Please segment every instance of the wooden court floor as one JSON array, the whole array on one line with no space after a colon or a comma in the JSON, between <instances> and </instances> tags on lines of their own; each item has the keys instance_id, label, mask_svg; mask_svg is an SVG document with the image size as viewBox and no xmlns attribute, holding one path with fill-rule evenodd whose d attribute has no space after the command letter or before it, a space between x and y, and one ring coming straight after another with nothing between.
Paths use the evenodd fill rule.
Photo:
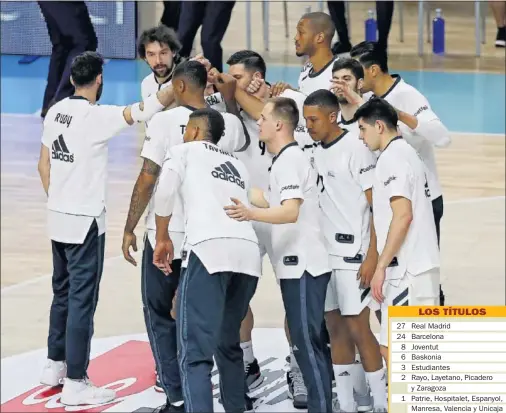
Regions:
<instances>
[{"instance_id":1,"label":"wooden court floor","mask_svg":"<svg viewBox=\"0 0 506 413\"><path fill-rule=\"evenodd\" d=\"M505 303L505 175L505 137L496 135L454 134L451 147L437 151L439 170L444 191L445 209L442 224L442 272L449 305L501 305ZM40 121L33 117L2 116L1 213L1 357L45 347L51 294L50 276L52 268L50 244L46 235L46 219L45 198L37 173L39 138L33 139L34 132L40 136ZM112 141L110 150L108 226L104 272L95 322L95 338L145 332L140 293L140 269L129 265L121 256L121 238L132 189L140 168L139 153L142 142L141 131L132 128ZM279 290L269 264L252 303L257 327L281 327L284 315ZM138 239L142 240L143 224L136 231Z\"/></svg>"}]
</instances>

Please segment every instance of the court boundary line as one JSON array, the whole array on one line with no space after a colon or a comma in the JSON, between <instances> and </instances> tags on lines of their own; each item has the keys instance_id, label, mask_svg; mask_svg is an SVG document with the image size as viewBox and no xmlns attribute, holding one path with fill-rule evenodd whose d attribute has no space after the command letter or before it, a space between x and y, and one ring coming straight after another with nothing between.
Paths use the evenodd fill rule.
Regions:
<instances>
[{"instance_id":1,"label":"court boundary line","mask_svg":"<svg viewBox=\"0 0 506 413\"><path fill-rule=\"evenodd\" d=\"M494 133L476 132L454 131L449 131L452 135L456 134L473 137L475 136L488 137L499 138L503 138L506 136L506 132L504 133ZM0 113L0 117L26 118L39 118L42 124L43 121L38 114L18 113ZM9 124L2 122L4 125L9 126Z\"/></svg>"},{"instance_id":2,"label":"court boundary line","mask_svg":"<svg viewBox=\"0 0 506 413\"><path fill-rule=\"evenodd\" d=\"M52 278L52 274L44 274L31 279L7 286L1 288L1 296L8 294L29 285L36 284L44 280ZM498 195L500 196L482 197L468 198L457 200L444 201L444 205L468 204L490 202L502 200L506 199L506 195ZM119 255L110 257L104 259L104 268L105 264L118 259L123 258L123 255Z\"/></svg>"}]
</instances>

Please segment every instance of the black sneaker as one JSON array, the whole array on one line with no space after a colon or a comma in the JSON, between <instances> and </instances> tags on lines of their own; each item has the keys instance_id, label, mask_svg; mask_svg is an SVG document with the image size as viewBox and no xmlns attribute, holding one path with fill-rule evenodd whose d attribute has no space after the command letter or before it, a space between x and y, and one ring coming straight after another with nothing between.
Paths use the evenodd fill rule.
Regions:
<instances>
[{"instance_id":1,"label":"black sneaker","mask_svg":"<svg viewBox=\"0 0 506 413\"><path fill-rule=\"evenodd\" d=\"M289 393L288 392L288 397L292 399L294 408L299 409L307 409L307 389L304 383L302 375L299 368L292 368L287 374L287 381Z\"/></svg>"},{"instance_id":2,"label":"black sneaker","mask_svg":"<svg viewBox=\"0 0 506 413\"><path fill-rule=\"evenodd\" d=\"M496 47L502 47L502 48L506 47L506 27L501 27L503 28L498 28L495 44Z\"/></svg>"},{"instance_id":3,"label":"black sneaker","mask_svg":"<svg viewBox=\"0 0 506 413\"><path fill-rule=\"evenodd\" d=\"M352 47L351 44L347 44L339 42L336 42L332 47L332 51L334 55L338 55L345 54L350 52Z\"/></svg>"},{"instance_id":4,"label":"black sneaker","mask_svg":"<svg viewBox=\"0 0 506 413\"><path fill-rule=\"evenodd\" d=\"M156 409L155 408L154 413L178 413L176 412L185 413L184 404L177 406L170 404L167 400L167 403L159 408L158 410Z\"/></svg>"},{"instance_id":5,"label":"black sneaker","mask_svg":"<svg viewBox=\"0 0 506 413\"><path fill-rule=\"evenodd\" d=\"M245 365L245 375L246 381L249 391L253 391L256 388L262 383L264 378L261 374L257 359L254 359L254 361L250 363Z\"/></svg>"}]
</instances>

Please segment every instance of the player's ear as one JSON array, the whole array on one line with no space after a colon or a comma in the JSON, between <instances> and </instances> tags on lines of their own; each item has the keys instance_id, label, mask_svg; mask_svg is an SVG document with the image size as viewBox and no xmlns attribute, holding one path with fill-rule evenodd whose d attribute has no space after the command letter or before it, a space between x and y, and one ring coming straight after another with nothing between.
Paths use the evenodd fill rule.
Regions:
<instances>
[{"instance_id":1,"label":"player's ear","mask_svg":"<svg viewBox=\"0 0 506 413\"><path fill-rule=\"evenodd\" d=\"M277 131L281 130L282 126L282 122L278 120L277 122L276 120L276 131Z\"/></svg>"},{"instance_id":2,"label":"player's ear","mask_svg":"<svg viewBox=\"0 0 506 413\"><path fill-rule=\"evenodd\" d=\"M70 76L70 81L73 87L74 86L75 88L75 84L73 80L72 76Z\"/></svg>"},{"instance_id":3,"label":"player's ear","mask_svg":"<svg viewBox=\"0 0 506 413\"><path fill-rule=\"evenodd\" d=\"M333 112L335 111L331 112L330 111L329 118L330 122L332 123L336 123L337 121L337 114L338 116L337 112Z\"/></svg>"},{"instance_id":4,"label":"player's ear","mask_svg":"<svg viewBox=\"0 0 506 413\"><path fill-rule=\"evenodd\" d=\"M103 83L103 81L102 74L99 74L96 79L97 86L98 85L99 85Z\"/></svg>"},{"instance_id":5,"label":"player's ear","mask_svg":"<svg viewBox=\"0 0 506 413\"><path fill-rule=\"evenodd\" d=\"M362 90L364 83L364 79L358 79L357 84L357 88L360 92Z\"/></svg>"},{"instance_id":6,"label":"player's ear","mask_svg":"<svg viewBox=\"0 0 506 413\"><path fill-rule=\"evenodd\" d=\"M325 36L323 32L321 32L316 35L316 41L317 43L321 43L324 42L325 38Z\"/></svg>"}]
</instances>

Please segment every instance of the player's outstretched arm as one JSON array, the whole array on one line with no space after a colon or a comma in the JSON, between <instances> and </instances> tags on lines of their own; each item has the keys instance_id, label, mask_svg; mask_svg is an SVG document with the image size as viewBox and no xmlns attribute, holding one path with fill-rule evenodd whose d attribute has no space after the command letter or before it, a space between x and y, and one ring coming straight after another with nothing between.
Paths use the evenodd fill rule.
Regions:
<instances>
[{"instance_id":1,"label":"player's outstretched arm","mask_svg":"<svg viewBox=\"0 0 506 413\"><path fill-rule=\"evenodd\" d=\"M148 121L157 113L170 106L174 101L173 85L169 85L169 86L161 90L154 95L149 96L143 101L128 106L124 109L123 114L125 120L129 125L133 125L136 122L144 122Z\"/></svg>"},{"instance_id":2,"label":"player's outstretched arm","mask_svg":"<svg viewBox=\"0 0 506 413\"><path fill-rule=\"evenodd\" d=\"M141 171L134 186L124 231L122 247L122 251L125 259L136 267L137 263L131 255L129 250L132 246L133 252L137 252L136 238L134 231L151 198L155 184L159 174L160 166L145 157Z\"/></svg>"}]
</instances>

